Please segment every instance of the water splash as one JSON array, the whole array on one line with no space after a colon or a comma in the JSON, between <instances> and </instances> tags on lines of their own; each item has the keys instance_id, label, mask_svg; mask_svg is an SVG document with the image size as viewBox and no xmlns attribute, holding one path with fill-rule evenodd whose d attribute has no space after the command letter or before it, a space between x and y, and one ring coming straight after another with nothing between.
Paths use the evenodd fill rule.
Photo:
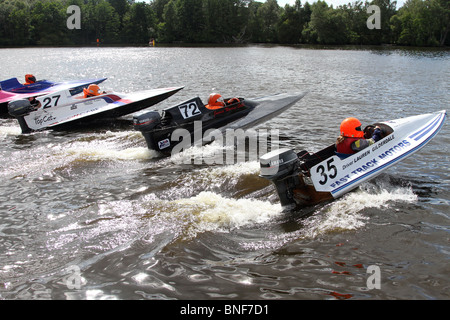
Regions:
<instances>
[{"instance_id":1,"label":"water splash","mask_svg":"<svg viewBox=\"0 0 450 320\"><path fill-rule=\"evenodd\" d=\"M4 123L0 123L0 137L13 136L17 136L21 134L22 133L20 127L17 125L11 125L11 126L7 124L5 125L2 124Z\"/></svg>"},{"instance_id":2,"label":"water splash","mask_svg":"<svg viewBox=\"0 0 450 320\"><path fill-rule=\"evenodd\" d=\"M200 232L218 230L223 231L250 225L266 223L275 217L279 216L282 211L281 206L277 204L271 204L267 202L253 199L238 199L226 198L218 194L211 192L202 192L198 195L187 199L177 200L176 204L181 206L185 210L190 210L192 214L196 216L198 225L196 227Z\"/></svg>"},{"instance_id":3,"label":"water splash","mask_svg":"<svg viewBox=\"0 0 450 320\"><path fill-rule=\"evenodd\" d=\"M376 192L368 185L364 185L356 191L349 193L342 198L320 209L316 213L308 222L308 227L305 235L310 238L314 238L321 234L332 232L356 230L364 227L369 218L365 213L367 209L371 208L386 209L390 208L395 202L413 202L417 200L417 196L412 192L411 188L402 188L390 186L389 189L379 188Z\"/></svg>"},{"instance_id":4,"label":"water splash","mask_svg":"<svg viewBox=\"0 0 450 320\"><path fill-rule=\"evenodd\" d=\"M371 208L381 209L389 214L389 210L393 208L399 203L412 203L416 202L418 197L414 193L411 187L392 184L387 180L381 179L371 183L364 184L357 189L330 203L313 207L309 216L300 218L292 223L297 226L290 231L283 233L267 231L267 238L259 241L243 243L244 247L249 250L259 250L263 249L274 250L294 241L314 239L333 233L338 233L361 230L370 222L371 217L368 213ZM289 221L289 212L284 213Z\"/></svg>"},{"instance_id":5,"label":"water splash","mask_svg":"<svg viewBox=\"0 0 450 320\"><path fill-rule=\"evenodd\" d=\"M170 161L175 164L201 164L205 163L210 164L223 164L223 152L230 148L234 148L231 146L224 146L217 142L213 142L203 146L199 146L195 145L187 149L177 153L173 153L170 158Z\"/></svg>"},{"instance_id":6,"label":"water splash","mask_svg":"<svg viewBox=\"0 0 450 320\"><path fill-rule=\"evenodd\" d=\"M127 148L122 150L112 149L105 147L96 148L86 147L73 147L66 150L65 151L66 154L78 160L91 160L95 161L100 160L146 160L156 158L160 156L156 151L143 147Z\"/></svg>"},{"instance_id":7,"label":"water splash","mask_svg":"<svg viewBox=\"0 0 450 320\"><path fill-rule=\"evenodd\" d=\"M79 160L143 160L156 158L161 156L158 152L149 149L145 147L137 147L133 146L129 147L134 141L142 137L137 133L132 131L116 132L107 131L107 132L79 137L71 141L69 145L61 146L63 145L54 146L53 150L59 153L63 153ZM122 149L117 149L118 145L122 145L126 147Z\"/></svg>"}]
</instances>

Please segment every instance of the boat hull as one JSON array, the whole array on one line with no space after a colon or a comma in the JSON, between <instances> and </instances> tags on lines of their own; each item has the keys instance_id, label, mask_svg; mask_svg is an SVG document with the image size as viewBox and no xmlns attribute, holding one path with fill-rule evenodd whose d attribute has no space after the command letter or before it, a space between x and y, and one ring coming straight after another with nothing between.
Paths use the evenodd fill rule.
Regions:
<instances>
[{"instance_id":1,"label":"boat hull","mask_svg":"<svg viewBox=\"0 0 450 320\"><path fill-rule=\"evenodd\" d=\"M214 111L206 109L198 97L184 102L179 105L164 110L165 114L169 113L173 119L168 125L157 125L153 126L149 129L143 129L141 123L148 123L147 115L145 114L135 119L135 129L142 132L146 140L148 148L165 154L169 154L173 151L182 151L194 145L204 145L213 141L228 130L243 129L247 129L269 120L283 112L292 106L298 101L304 97L305 93L300 93L296 94L282 94L248 100L240 98L240 103L232 105ZM180 110L185 110L185 106L195 106L196 115L191 117L179 116ZM153 121L160 121L158 114Z\"/></svg>"},{"instance_id":2,"label":"boat hull","mask_svg":"<svg viewBox=\"0 0 450 320\"><path fill-rule=\"evenodd\" d=\"M99 84L107 79L105 78L79 80L69 81L58 83L45 80L39 81L33 84L25 85L20 84L16 78L5 80L0 82L2 90L0 90L0 118L10 118L11 116L8 112L8 103L11 101L21 99L25 99L48 94L64 90L70 90L73 95L81 93L84 88L91 84Z\"/></svg>"},{"instance_id":3,"label":"boat hull","mask_svg":"<svg viewBox=\"0 0 450 320\"><path fill-rule=\"evenodd\" d=\"M277 163L277 159L285 155L288 151L278 154L266 155L261 158L261 176L272 181L275 185L283 205L295 204L299 206L313 205L324 201L337 198L356 188L363 183L376 177L387 169L417 152L427 144L441 129L446 118L446 111L444 110L435 113L419 115L380 123L380 125L391 128L390 133L382 139L362 150L345 158L338 156L333 145L314 154L310 154L306 152L298 154L299 162L286 176L280 177L277 173L278 165L270 166Z\"/></svg>"},{"instance_id":4,"label":"boat hull","mask_svg":"<svg viewBox=\"0 0 450 320\"><path fill-rule=\"evenodd\" d=\"M337 156L333 156L311 168L311 178L317 191L330 192L335 199L355 188L364 182L374 178L385 170L412 155L423 147L438 133L442 126L446 117L446 112L442 111L437 113L417 116L385 122L388 125L392 128L394 132L367 148L345 159L341 159ZM336 166L336 175L335 170L331 166Z\"/></svg>"},{"instance_id":5,"label":"boat hull","mask_svg":"<svg viewBox=\"0 0 450 320\"><path fill-rule=\"evenodd\" d=\"M23 115L16 116L22 129L23 133L48 129L59 130L67 130L91 122L101 120L111 120L149 107L166 99L184 87L173 87L148 90L129 94L122 94L110 93L88 98L74 98L71 93L66 90L58 94L54 93L48 96L37 97L37 100L40 106L36 111L28 112Z\"/></svg>"}]
</instances>

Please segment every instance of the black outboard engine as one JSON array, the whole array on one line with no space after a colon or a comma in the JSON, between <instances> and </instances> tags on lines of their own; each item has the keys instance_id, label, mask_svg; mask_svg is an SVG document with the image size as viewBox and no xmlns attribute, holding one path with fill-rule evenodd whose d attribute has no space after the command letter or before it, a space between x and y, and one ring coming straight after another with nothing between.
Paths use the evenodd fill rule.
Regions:
<instances>
[{"instance_id":1,"label":"black outboard engine","mask_svg":"<svg viewBox=\"0 0 450 320\"><path fill-rule=\"evenodd\" d=\"M155 129L155 127L161 124L161 117L159 112L155 111L150 111L143 114L139 115L133 117L133 121L134 129L142 133L148 145L149 149L157 150L156 146L152 138L151 131Z\"/></svg>"},{"instance_id":2,"label":"black outboard engine","mask_svg":"<svg viewBox=\"0 0 450 320\"><path fill-rule=\"evenodd\" d=\"M26 115L31 111L32 111L32 107L30 101L27 99L22 99L18 100L12 101L8 103L8 111L11 116L18 117Z\"/></svg>"},{"instance_id":3,"label":"black outboard engine","mask_svg":"<svg viewBox=\"0 0 450 320\"><path fill-rule=\"evenodd\" d=\"M286 206L295 204L295 201L293 197L293 189L301 183L299 176L300 171L299 168L300 162L296 153L291 149L284 148L270 152L260 157L260 176L269 180L274 183L282 206Z\"/></svg>"},{"instance_id":4,"label":"black outboard engine","mask_svg":"<svg viewBox=\"0 0 450 320\"><path fill-rule=\"evenodd\" d=\"M32 131L28 126L25 121L24 116L29 114L34 109L29 100L27 99L22 99L18 100L12 101L8 103L8 110L9 114L17 119L21 128L23 134L24 133L28 133Z\"/></svg>"}]
</instances>

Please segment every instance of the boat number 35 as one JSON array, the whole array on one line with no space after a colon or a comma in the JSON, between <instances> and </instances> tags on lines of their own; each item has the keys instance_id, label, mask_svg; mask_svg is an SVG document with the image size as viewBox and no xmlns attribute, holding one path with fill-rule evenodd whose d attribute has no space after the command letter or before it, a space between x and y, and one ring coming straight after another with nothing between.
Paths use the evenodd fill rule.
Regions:
<instances>
[{"instance_id":1,"label":"boat number 35","mask_svg":"<svg viewBox=\"0 0 450 320\"><path fill-rule=\"evenodd\" d=\"M330 158L326 163L326 169L324 165L319 165L316 170L317 173L321 175L321 180L318 182L322 185L326 184L328 180L328 178L333 179L337 176L337 170L336 166L332 164L334 160L334 158Z\"/></svg>"},{"instance_id":2,"label":"boat number 35","mask_svg":"<svg viewBox=\"0 0 450 320\"><path fill-rule=\"evenodd\" d=\"M180 112L184 119L188 118L201 114L201 112L195 102L189 102L189 103L182 105L178 107L180 111Z\"/></svg>"},{"instance_id":3,"label":"boat number 35","mask_svg":"<svg viewBox=\"0 0 450 320\"><path fill-rule=\"evenodd\" d=\"M54 95L56 96L48 97L44 98L43 101L43 108L49 108L53 106L57 106L60 96L61 95Z\"/></svg>"}]
</instances>

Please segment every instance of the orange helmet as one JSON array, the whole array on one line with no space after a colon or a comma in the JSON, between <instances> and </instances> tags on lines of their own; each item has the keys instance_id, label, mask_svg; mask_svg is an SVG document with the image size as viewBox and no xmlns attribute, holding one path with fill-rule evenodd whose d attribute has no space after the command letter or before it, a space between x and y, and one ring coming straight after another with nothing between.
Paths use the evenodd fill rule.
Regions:
<instances>
[{"instance_id":1,"label":"orange helmet","mask_svg":"<svg viewBox=\"0 0 450 320\"><path fill-rule=\"evenodd\" d=\"M36 82L36 77L35 79L34 75L30 74L26 74L25 77L25 82L26 80L25 84L32 84Z\"/></svg>"},{"instance_id":2,"label":"orange helmet","mask_svg":"<svg viewBox=\"0 0 450 320\"><path fill-rule=\"evenodd\" d=\"M361 122L357 119L353 117L349 117L342 121L341 125L340 126L340 134L345 137L349 137L362 138L364 137L364 133L362 130L361 126Z\"/></svg>"},{"instance_id":3,"label":"orange helmet","mask_svg":"<svg viewBox=\"0 0 450 320\"><path fill-rule=\"evenodd\" d=\"M100 94L100 89L98 85L96 84L90 84L88 88L86 89L85 87L83 90L85 98L86 97L96 96Z\"/></svg>"},{"instance_id":4,"label":"orange helmet","mask_svg":"<svg viewBox=\"0 0 450 320\"><path fill-rule=\"evenodd\" d=\"M224 106L225 105L223 97L219 94L215 93L211 93L208 100L208 107L213 108L220 108Z\"/></svg>"}]
</instances>

